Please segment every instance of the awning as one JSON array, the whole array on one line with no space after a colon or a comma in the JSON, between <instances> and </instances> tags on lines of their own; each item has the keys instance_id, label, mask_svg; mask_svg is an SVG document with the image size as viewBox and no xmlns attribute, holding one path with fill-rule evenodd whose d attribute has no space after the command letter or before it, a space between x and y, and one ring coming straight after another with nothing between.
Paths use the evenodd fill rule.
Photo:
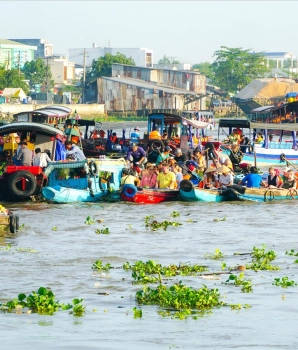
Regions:
<instances>
[{"instance_id":1,"label":"awning","mask_svg":"<svg viewBox=\"0 0 298 350\"><path fill-rule=\"evenodd\" d=\"M209 124L208 123L195 120L191 120L181 117L183 125L190 125L195 128L198 129L203 129L207 128Z\"/></svg>"},{"instance_id":2,"label":"awning","mask_svg":"<svg viewBox=\"0 0 298 350\"><path fill-rule=\"evenodd\" d=\"M255 113L261 113L266 111L269 110L276 108L276 106L272 105L268 106L265 106L259 107L255 109L254 109L250 112Z\"/></svg>"},{"instance_id":3,"label":"awning","mask_svg":"<svg viewBox=\"0 0 298 350\"><path fill-rule=\"evenodd\" d=\"M269 123L259 123L251 122L250 124L250 128L253 129L260 129L275 130L294 131L298 131L298 123L276 123L267 124Z\"/></svg>"}]
</instances>

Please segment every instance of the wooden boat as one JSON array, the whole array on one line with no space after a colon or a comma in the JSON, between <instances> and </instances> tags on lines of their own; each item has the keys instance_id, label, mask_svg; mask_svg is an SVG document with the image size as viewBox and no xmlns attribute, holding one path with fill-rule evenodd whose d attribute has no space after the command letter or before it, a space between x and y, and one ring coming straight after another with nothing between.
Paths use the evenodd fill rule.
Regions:
<instances>
[{"instance_id":1,"label":"wooden boat","mask_svg":"<svg viewBox=\"0 0 298 350\"><path fill-rule=\"evenodd\" d=\"M180 185L180 195L182 200L189 201L215 202L232 201L245 201L266 202L270 202L278 200L289 200L298 199L298 193L296 190L292 193L287 189L252 188L248 188L243 186L235 185L230 186L226 190L210 189L204 189L196 187L188 180L183 180Z\"/></svg>"},{"instance_id":2,"label":"wooden boat","mask_svg":"<svg viewBox=\"0 0 298 350\"><path fill-rule=\"evenodd\" d=\"M122 201L132 202L142 204L155 204L163 202L177 200L179 195L179 190L163 189L140 189L133 185L124 185L120 195Z\"/></svg>"},{"instance_id":3,"label":"wooden boat","mask_svg":"<svg viewBox=\"0 0 298 350\"><path fill-rule=\"evenodd\" d=\"M206 189L200 188L196 186L189 180L183 180L180 184L179 192L182 200L194 202L194 201L209 202L215 202L232 201L239 200L240 196L238 192L232 189L221 190L215 189Z\"/></svg>"},{"instance_id":4,"label":"wooden boat","mask_svg":"<svg viewBox=\"0 0 298 350\"><path fill-rule=\"evenodd\" d=\"M115 200L120 198L118 192L122 171L126 164L125 159L110 159L107 158L99 160L69 161L70 162L54 162L49 164L45 171L45 174L48 178L48 185L41 190L44 198L55 203L90 202L95 202L99 200L108 193L112 193L111 195Z\"/></svg>"}]
</instances>

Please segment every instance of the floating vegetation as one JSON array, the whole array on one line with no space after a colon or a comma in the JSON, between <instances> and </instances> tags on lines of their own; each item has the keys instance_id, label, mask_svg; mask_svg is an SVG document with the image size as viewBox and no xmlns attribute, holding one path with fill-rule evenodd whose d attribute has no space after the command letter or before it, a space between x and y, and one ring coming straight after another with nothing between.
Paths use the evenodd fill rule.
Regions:
<instances>
[{"instance_id":1,"label":"floating vegetation","mask_svg":"<svg viewBox=\"0 0 298 350\"><path fill-rule=\"evenodd\" d=\"M252 287L252 283L251 280L245 280L244 277L244 273L240 273L240 275L239 276L232 274L230 275L228 280L224 283L227 285L241 286L241 292L245 293L249 293L253 291Z\"/></svg>"},{"instance_id":2,"label":"floating vegetation","mask_svg":"<svg viewBox=\"0 0 298 350\"><path fill-rule=\"evenodd\" d=\"M29 248L21 248L23 247L13 249L11 244L7 244L7 246L3 247L0 248L1 251L5 251L20 252L27 252L36 253L37 251L35 249L31 248L27 247Z\"/></svg>"},{"instance_id":3,"label":"floating vegetation","mask_svg":"<svg viewBox=\"0 0 298 350\"><path fill-rule=\"evenodd\" d=\"M226 217L222 218L221 219L219 218L214 218L213 221L216 222L226 221Z\"/></svg>"},{"instance_id":4,"label":"floating vegetation","mask_svg":"<svg viewBox=\"0 0 298 350\"><path fill-rule=\"evenodd\" d=\"M180 213L176 211L174 211L169 215L172 217L179 217L180 215Z\"/></svg>"},{"instance_id":5,"label":"floating vegetation","mask_svg":"<svg viewBox=\"0 0 298 350\"><path fill-rule=\"evenodd\" d=\"M177 265L172 264L167 266L163 266L160 264L152 260L150 260L144 263L143 261L137 261L133 266L128 262L123 265L123 269L132 271L132 276L134 280L134 283L142 284L153 283L162 283L162 276L166 277L185 276L194 276L202 272L207 271L207 267L196 264L191 266L183 264Z\"/></svg>"},{"instance_id":6,"label":"floating vegetation","mask_svg":"<svg viewBox=\"0 0 298 350\"><path fill-rule=\"evenodd\" d=\"M218 247L217 249L216 247L215 252L214 254L208 253L206 253L204 257L205 257L205 259L207 258L215 260L219 260L223 258L224 258L224 254L223 254Z\"/></svg>"},{"instance_id":7,"label":"floating vegetation","mask_svg":"<svg viewBox=\"0 0 298 350\"><path fill-rule=\"evenodd\" d=\"M272 284L272 285L279 286L283 288L293 287L298 285L295 281L291 280L289 280L289 277L285 276L286 277L279 278L275 278L273 283Z\"/></svg>"},{"instance_id":8,"label":"floating vegetation","mask_svg":"<svg viewBox=\"0 0 298 350\"><path fill-rule=\"evenodd\" d=\"M262 245L262 248L253 247L253 251L251 253L252 258L253 258L251 263L250 264L246 264L246 269L249 269L257 271L258 270L277 270L281 269L279 267L275 265L271 265L270 262L276 259L277 255L274 251L270 250L269 251L265 251L265 245Z\"/></svg>"},{"instance_id":9,"label":"floating vegetation","mask_svg":"<svg viewBox=\"0 0 298 350\"><path fill-rule=\"evenodd\" d=\"M51 229L54 231L57 231L57 226L55 226Z\"/></svg>"},{"instance_id":10,"label":"floating vegetation","mask_svg":"<svg viewBox=\"0 0 298 350\"><path fill-rule=\"evenodd\" d=\"M141 309L137 309L136 307L133 308L134 318L142 318L142 311Z\"/></svg>"},{"instance_id":11,"label":"floating vegetation","mask_svg":"<svg viewBox=\"0 0 298 350\"><path fill-rule=\"evenodd\" d=\"M109 270L114 267L112 265L108 263L104 265L103 265L101 260L98 260L94 262L92 266L92 269L102 271L107 271Z\"/></svg>"},{"instance_id":12,"label":"floating vegetation","mask_svg":"<svg viewBox=\"0 0 298 350\"><path fill-rule=\"evenodd\" d=\"M175 221L173 221L165 220L161 222L157 222L157 221L152 219L154 219L154 216L146 216L145 219L145 227L149 228L153 231L155 231L161 228L164 230L166 230L168 226L175 226L173 227L181 226L182 224L182 223Z\"/></svg>"},{"instance_id":13,"label":"floating vegetation","mask_svg":"<svg viewBox=\"0 0 298 350\"><path fill-rule=\"evenodd\" d=\"M231 310L242 310L240 309L244 308L248 309L252 307L251 306L250 304L245 304L243 307L242 304L231 304L229 305L231 308Z\"/></svg>"},{"instance_id":14,"label":"floating vegetation","mask_svg":"<svg viewBox=\"0 0 298 350\"><path fill-rule=\"evenodd\" d=\"M88 215L85 221L85 224L90 225L92 225L94 223L94 219L93 219L89 216Z\"/></svg>"},{"instance_id":15,"label":"floating vegetation","mask_svg":"<svg viewBox=\"0 0 298 350\"><path fill-rule=\"evenodd\" d=\"M105 229L96 229L95 232L97 234L109 234L110 233L109 228L106 227Z\"/></svg>"},{"instance_id":16,"label":"floating vegetation","mask_svg":"<svg viewBox=\"0 0 298 350\"><path fill-rule=\"evenodd\" d=\"M82 303L84 299L74 299L71 304L60 304L55 298L54 293L50 290L44 287L40 287L37 292L33 291L32 290L32 294L27 295L23 293L19 294L17 298L0 305L2 311L7 312L24 313L22 312L30 313L32 312L45 315L51 315L56 312L60 310L71 310L71 313L75 316L83 316L86 307Z\"/></svg>"},{"instance_id":17,"label":"floating vegetation","mask_svg":"<svg viewBox=\"0 0 298 350\"><path fill-rule=\"evenodd\" d=\"M289 250L291 251L286 251L285 254L291 256L298 256L298 252L294 252L296 251L293 249Z\"/></svg>"}]
</instances>

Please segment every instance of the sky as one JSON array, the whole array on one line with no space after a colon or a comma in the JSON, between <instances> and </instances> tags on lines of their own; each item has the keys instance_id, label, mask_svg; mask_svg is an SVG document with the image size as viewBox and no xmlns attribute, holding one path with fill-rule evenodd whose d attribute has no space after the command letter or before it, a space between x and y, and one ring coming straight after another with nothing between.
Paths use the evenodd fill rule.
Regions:
<instances>
[{"instance_id":1,"label":"sky","mask_svg":"<svg viewBox=\"0 0 298 350\"><path fill-rule=\"evenodd\" d=\"M181 62L193 64L206 61L214 62L214 52L222 46L233 47L240 47L258 52L265 51L288 51L298 56L297 26L298 2L292 1L174 1L58 1L24 1L0 1L1 7L1 27L0 38L4 39L15 38L41 38L46 39L54 45L54 54L68 54L68 48L89 48L95 43L99 46L122 47L132 48L137 47L152 49L154 64L165 55L174 57Z\"/></svg>"}]
</instances>

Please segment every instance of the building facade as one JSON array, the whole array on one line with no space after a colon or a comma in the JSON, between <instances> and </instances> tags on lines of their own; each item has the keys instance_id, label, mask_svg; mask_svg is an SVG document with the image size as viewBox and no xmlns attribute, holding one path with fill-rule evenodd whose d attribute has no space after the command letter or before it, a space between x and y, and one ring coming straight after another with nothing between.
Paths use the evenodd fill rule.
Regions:
<instances>
[{"instance_id":1,"label":"building facade","mask_svg":"<svg viewBox=\"0 0 298 350\"><path fill-rule=\"evenodd\" d=\"M23 44L9 40L4 39L0 39L0 65L4 66L6 70L13 68L17 68L22 69L25 63L34 60L34 53L37 48L36 46L31 46Z\"/></svg>"},{"instance_id":2,"label":"building facade","mask_svg":"<svg viewBox=\"0 0 298 350\"><path fill-rule=\"evenodd\" d=\"M145 48L119 48L97 47L93 44L92 48L73 48L69 49L69 59L79 65L83 65L84 57L84 50L86 50L86 63L87 67L91 66L93 60L97 60L99 57L103 57L107 53L114 55L116 55L118 52L130 58L131 57L135 62L137 66L145 67L149 67L149 68L153 67L153 50Z\"/></svg>"},{"instance_id":3,"label":"building facade","mask_svg":"<svg viewBox=\"0 0 298 350\"><path fill-rule=\"evenodd\" d=\"M36 50L34 53L34 59L41 58L49 57L54 55L53 50L53 45L49 43L46 39L9 39L26 45L32 46L36 46L37 49Z\"/></svg>"},{"instance_id":4,"label":"building facade","mask_svg":"<svg viewBox=\"0 0 298 350\"><path fill-rule=\"evenodd\" d=\"M50 57L44 58L45 64L49 65L52 75L52 79L54 80L54 84L57 86L63 85L72 84L75 79L75 64L74 62L70 62L66 56L52 56L54 57Z\"/></svg>"}]
</instances>

